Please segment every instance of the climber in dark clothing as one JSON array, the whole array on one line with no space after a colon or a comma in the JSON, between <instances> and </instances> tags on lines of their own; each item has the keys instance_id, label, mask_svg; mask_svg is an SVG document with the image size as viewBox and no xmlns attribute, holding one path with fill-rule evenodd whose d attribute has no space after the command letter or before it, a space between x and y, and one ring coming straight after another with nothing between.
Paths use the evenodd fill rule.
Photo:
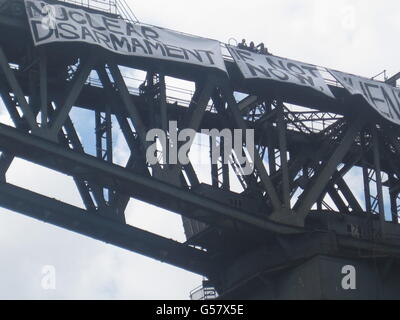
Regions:
<instances>
[{"instance_id":1,"label":"climber in dark clothing","mask_svg":"<svg viewBox=\"0 0 400 320\"><path fill-rule=\"evenodd\" d=\"M241 49L247 49L247 46L246 41L244 38L241 43L238 44L238 48Z\"/></svg>"},{"instance_id":2,"label":"climber in dark clothing","mask_svg":"<svg viewBox=\"0 0 400 320\"><path fill-rule=\"evenodd\" d=\"M258 53L263 54L265 53L265 47L264 43L260 43L257 47L256 46Z\"/></svg>"},{"instance_id":3,"label":"climber in dark clothing","mask_svg":"<svg viewBox=\"0 0 400 320\"><path fill-rule=\"evenodd\" d=\"M248 49L249 49L249 51L253 52L257 52L257 50L253 41L249 43L251 44L250 45Z\"/></svg>"}]
</instances>

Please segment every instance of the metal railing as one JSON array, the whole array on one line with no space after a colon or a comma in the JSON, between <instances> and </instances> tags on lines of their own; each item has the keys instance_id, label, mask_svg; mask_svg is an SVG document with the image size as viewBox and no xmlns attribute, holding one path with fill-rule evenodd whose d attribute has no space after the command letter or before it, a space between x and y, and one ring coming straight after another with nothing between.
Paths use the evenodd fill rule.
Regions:
<instances>
[{"instance_id":1,"label":"metal railing","mask_svg":"<svg viewBox=\"0 0 400 320\"><path fill-rule=\"evenodd\" d=\"M178 103L180 106L189 107L194 91L180 87L173 86L166 84L167 93L166 102L170 104ZM140 95L140 91L139 87L144 81L144 79L129 76L124 74L123 77L127 86L129 93L138 96ZM102 84L98 77L94 76L90 76L87 81L86 84L96 87L103 88Z\"/></svg>"},{"instance_id":2,"label":"metal railing","mask_svg":"<svg viewBox=\"0 0 400 320\"><path fill-rule=\"evenodd\" d=\"M118 15L125 20L134 23L138 23L139 21L131 8L125 0L58 0L62 2L66 2L102 11ZM325 67L319 66L314 65L322 75L327 84L332 86L344 88L330 73L329 73ZM234 60L227 48L228 44L217 40L220 43L223 59L232 63ZM204 38L199 36L173 30L173 31L181 34L191 36L193 37ZM282 57L276 56L280 59ZM398 85L397 88L400 88Z\"/></svg>"},{"instance_id":3,"label":"metal railing","mask_svg":"<svg viewBox=\"0 0 400 320\"><path fill-rule=\"evenodd\" d=\"M118 15L125 20L134 23L138 23L139 21L128 4L127 4L125 0L58 0L60 1L82 6L113 14ZM173 103L177 102L184 106L189 106L193 92L190 91L183 88L168 86L167 89L171 92L179 93L180 96L188 96L185 98L167 95L167 103ZM328 71L326 67L316 66L326 83L331 86L343 88L343 87ZM221 47L222 55L225 61L234 62L234 60L227 48L228 44L219 41ZM131 94L139 95L139 85L142 83L138 83L138 86L129 86L128 88ZM97 79L93 78L88 81L91 85L98 86L102 86ZM134 82L139 82L143 80L137 79L126 77L125 78ZM199 37L197 36L181 32L177 32L188 36Z\"/></svg>"},{"instance_id":4,"label":"metal railing","mask_svg":"<svg viewBox=\"0 0 400 320\"><path fill-rule=\"evenodd\" d=\"M59 1L73 4L85 7L112 14L118 15L125 20L130 21L135 23L139 22L136 16L130 7L125 0L57 0Z\"/></svg>"},{"instance_id":5,"label":"metal railing","mask_svg":"<svg viewBox=\"0 0 400 320\"><path fill-rule=\"evenodd\" d=\"M190 299L195 301L208 300L213 300L217 298L218 296L217 292L216 292L215 288L200 286L199 287L195 289L190 292Z\"/></svg>"},{"instance_id":6,"label":"metal railing","mask_svg":"<svg viewBox=\"0 0 400 320\"><path fill-rule=\"evenodd\" d=\"M59 0L57 1L69 3L76 5L82 6L88 8L94 9L100 11L109 13L114 14L118 14L117 7L117 1L119 0Z\"/></svg>"},{"instance_id":7,"label":"metal railing","mask_svg":"<svg viewBox=\"0 0 400 320\"><path fill-rule=\"evenodd\" d=\"M118 14L125 20L130 21L136 23L140 21L138 19L130 7L126 2L125 0L117 0L116 5L116 9Z\"/></svg>"}]
</instances>

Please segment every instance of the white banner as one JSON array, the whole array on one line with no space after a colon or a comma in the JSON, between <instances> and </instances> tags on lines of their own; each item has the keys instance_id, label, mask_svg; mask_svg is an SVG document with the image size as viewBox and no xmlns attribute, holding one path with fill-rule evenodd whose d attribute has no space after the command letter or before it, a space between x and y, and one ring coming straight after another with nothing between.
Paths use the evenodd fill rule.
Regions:
<instances>
[{"instance_id":1,"label":"white banner","mask_svg":"<svg viewBox=\"0 0 400 320\"><path fill-rule=\"evenodd\" d=\"M369 105L381 114L385 118L397 124L400 124L400 89L391 86L385 83L364 78L361 77L332 70L328 70L347 91L353 95L361 95Z\"/></svg>"},{"instance_id":2,"label":"white banner","mask_svg":"<svg viewBox=\"0 0 400 320\"><path fill-rule=\"evenodd\" d=\"M334 99L334 97L328 86L318 70L316 66L295 61L270 55L264 55L256 53L230 46L227 46L245 79L264 79L287 83L308 87L318 91Z\"/></svg>"},{"instance_id":3,"label":"white banner","mask_svg":"<svg viewBox=\"0 0 400 320\"><path fill-rule=\"evenodd\" d=\"M158 59L191 64L206 67L216 68L226 72L225 64L222 55L220 45L218 41L186 35L176 32L156 27L138 24L134 24L102 14L96 14L80 8L73 8L60 4L55 4L46 1L30 0L25 0L26 10L35 46L58 42L82 42L100 46L108 50L119 54Z\"/></svg>"}]
</instances>

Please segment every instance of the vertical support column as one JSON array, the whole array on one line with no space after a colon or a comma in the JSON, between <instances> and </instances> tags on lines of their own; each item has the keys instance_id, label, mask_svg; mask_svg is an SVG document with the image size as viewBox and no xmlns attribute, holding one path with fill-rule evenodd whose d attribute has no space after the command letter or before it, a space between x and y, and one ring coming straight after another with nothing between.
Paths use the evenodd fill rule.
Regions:
<instances>
[{"instance_id":1,"label":"vertical support column","mask_svg":"<svg viewBox=\"0 0 400 320\"><path fill-rule=\"evenodd\" d=\"M221 137L221 148L222 160L221 164L222 168L222 182L223 180L222 188L229 191L230 189L230 184L229 167L228 163L225 162L225 159L228 159L227 155L225 153L225 142L223 137Z\"/></svg>"},{"instance_id":2,"label":"vertical support column","mask_svg":"<svg viewBox=\"0 0 400 320\"><path fill-rule=\"evenodd\" d=\"M370 183L369 170L367 160L367 154L368 148L367 143L367 139L366 137L367 133L365 130L361 133L362 155L362 164L363 178L364 192L366 211L368 214L372 214L371 192L370 187Z\"/></svg>"},{"instance_id":3,"label":"vertical support column","mask_svg":"<svg viewBox=\"0 0 400 320\"><path fill-rule=\"evenodd\" d=\"M47 82L48 76L47 71L48 73L47 66L47 58L45 50L42 47L39 52L39 56L40 60L39 64L40 90L40 99L41 121L41 127L43 128L47 128L48 126L48 91Z\"/></svg>"},{"instance_id":4,"label":"vertical support column","mask_svg":"<svg viewBox=\"0 0 400 320\"><path fill-rule=\"evenodd\" d=\"M287 148L286 129L286 125L284 117L284 111L282 103L278 102L278 120L277 122L278 126L279 138L280 156L282 175L282 186L283 200L283 204L285 208L290 209L290 189L289 180L288 165Z\"/></svg>"},{"instance_id":5,"label":"vertical support column","mask_svg":"<svg viewBox=\"0 0 400 320\"><path fill-rule=\"evenodd\" d=\"M269 201L273 210L274 214L271 215L271 219L275 219L277 220L282 219L281 213L282 205L281 201L278 195L274 184L264 165L264 163L259 154L255 153L254 156L254 166L258 174L266 193L268 194ZM248 127L243 118L237 105L237 103L234 97L232 88L229 87L225 82L221 82L222 86L221 87L223 96L224 96L227 102L233 118L233 120L239 128L243 130L243 134Z\"/></svg>"},{"instance_id":6,"label":"vertical support column","mask_svg":"<svg viewBox=\"0 0 400 320\"><path fill-rule=\"evenodd\" d=\"M326 194L323 194L318 198L317 203L317 210L320 212L322 212L323 208L323 204L324 198Z\"/></svg>"},{"instance_id":7,"label":"vertical support column","mask_svg":"<svg viewBox=\"0 0 400 320\"><path fill-rule=\"evenodd\" d=\"M106 107L105 119L106 127L106 135L105 140L106 138L106 144L107 160L109 163L113 163L113 154L112 135L112 123L111 112L111 108L109 104L107 104Z\"/></svg>"},{"instance_id":8,"label":"vertical support column","mask_svg":"<svg viewBox=\"0 0 400 320\"><path fill-rule=\"evenodd\" d=\"M221 136L219 142L219 146L220 152L220 158L218 159L218 163L211 163L211 167L212 183L213 187L217 188L221 188L225 190L230 190L229 171L229 165L225 163L226 156L225 151L225 146L224 137ZM217 139L214 140L210 135L209 141L210 141L209 145L210 149L210 157L212 160L217 160L213 154L213 143L218 143Z\"/></svg>"},{"instance_id":9,"label":"vertical support column","mask_svg":"<svg viewBox=\"0 0 400 320\"><path fill-rule=\"evenodd\" d=\"M105 107L105 111L104 115L99 111L96 110L95 115L96 119L95 120L96 126L95 130L96 136L96 154L98 158L109 163L113 163L113 157L112 134L112 130L111 109L109 103ZM101 202L106 206L113 198L110 194L114 191L107 189L102 189L101 192L104 197L104 203L102 198ZM107 193L107 197L105 196Z\"/></svg>"},{"instance_id":10,"label":"vertical support column","mask_svg":"<svg viewBox=\"0 0 400 320\"><path fill-rule=\"evenodd\" d=\"M213 142L213 137L210 136L209 139L210 158L211 159L211 174L212 186L215 188L219 188L220 186L219 172L218 163L214 163L212 162L213 158L213 146L214 140Z\"/></svg>"},{"instance_id":11,"label":"vertical support column","mask_svg":"<svg viewBox=\"0 0 400 320\"><path fill-rule=\"evenodd\" d=\"M377 195L379 212L380 216L380 220L385 223L385 212L384 205L383 192L382 173L381 169L380 152L379 145L378 132L376 127L374 126L372 131L373 145L374 162L376 179Z\"/></svg>"},{"instance_id":12,"label":"vertical support column","mask_svg":"<svg viewBox=\"0 0 400 320\"><path fill-rule=\"evenodd\" d=\"M156 80L155 82L156 74L152 71L148 71L146 75L146 78L145 83L140 86L140 94L144 96L146 102L149 106L148 110L147 110L149 122L148 127L148 129L151 129L157 127L157 119L158 113L153 111L155 107L154 104L154 100L156 97L157 92L156 87Z\"/></svg>"},{"instance_id":13,"label":"vertical support column","mask_svg":"<svg viewBox=\"0 0 400 320\"><path fill-rule=\"evenodd\" d=\"M391 212L392 214L392 222L395 224L399 224L400 222L400 196L399 187L394 187L390 189ZM394 179L392 177L391 179L391 185L394 183L396 183Z\"/></svg>"},{"instance_id":14,"label":"vertical support column","mask_svg":"<svg viewBox=\"0 0 400 320\"><path fill-rule=\"evenodd\" d=\"M95 125L96 145L96 154L97 158L102 159L103 159L103 155L102 136L103 135L102 132L101 128L102 122L102 115L100 111L96 109L95 114Z\"/></svg>"},{"instance_id":15,"label":"vertical support column","mask_svg":"<svg viewBox=\"0 0 400 320\"><path fill-rule=\"evenodd\" d=\"M14 95L14 101L19 104L17 105L22 109L24 117L30 128L33 132L37 132L38 128L35 116L25 98L25 96L19 83L18 82L13 70L9 66L7 58L1 46L0 47L0 70L4 73L5 79Z\"/></svg>"},{"instance_id":16,"label":"vertical support column","mask_svg":"<svg viewBox=\"0 0 400 320\"><path fill-rule=\"evenodd\" d=\"M166 164L168 167L169 160L169 156L170 142L168 128L168 113L166 99L166 88L165 75L163 74L159 74L159 102L161 121L161 127L164 132L167 139L164 152L165 153L165 157L163 158L167 159Z\"/></svg>"},{"instance_id":17,"label":"vertical support column","mask_svg":"<svg viewBox=\"0 0 400 320\"><path fill-rule=\"evenodd\" d=\"M269 172L270 176L276 174L276 162L275 149L271 141L272 131L270 127L267 127L267 138L268 150L268 154ZM270 101L265 101L265 105L267 114L270 114L272 111L272 102Z\"/></svg>"},{"instance_id":18,"label":"vertical support column","mask_svg":"<svg viewBox=\"0 0 400 320\"><path fill-rule=\"evenodd\" d=\"M96 130L95 128L96 136L96 153L98 158L111 163L113 162L112 129L111 112L110 107L106 105L106 111L104 115L99 111L95 111L96 123Z\"/></svg>"}]
</instances>

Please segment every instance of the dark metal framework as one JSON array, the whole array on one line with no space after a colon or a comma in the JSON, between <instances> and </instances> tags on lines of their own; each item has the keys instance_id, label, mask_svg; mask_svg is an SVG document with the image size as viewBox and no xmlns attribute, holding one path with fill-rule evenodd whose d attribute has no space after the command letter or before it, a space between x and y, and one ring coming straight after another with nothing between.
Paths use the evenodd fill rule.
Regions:
<instances>
[{"instance_id":1,"label":"dark metal framework","mask_svg":"<svg viewBox=\"0 0 400 320\"><path fill-rule=\"evenodd\" d=\"M0 168L2 179L0 186L0 205L33 217L134 251L208 277L222 296L252 285L252 279L262 279L272 267L284 268L319 254L337 254L341 256L388 256L397 259L400 253L399 239L400 197L400 132L398 128L379 119L372 112L366 111L362 101L348 96L341 87L331 87L339 99L332 101L315 95L305 89L251 85L243 83L234 65L225 61L231 73L231 80L220 74L167 63L155 63L115 56L97 49L81 46L66 54L60 46L34 48L30 40L21 1L0 0L0 95L15 126L0 125ZM256 147L253 175L241 176L242 168L233 152L230 158L230 165L219 163L211 166L211 185L201 183L195 165L147 165L145 157L147 131L153 128L161 128L166 131L170 120L176 120L180 129L255 129ZM73 177L85 206L84 210L12 185L6 181L6 173L16 156ZM188 242L179 243L125 224L125 210L132 197L182 215ZM73 106L95 111L96 156L86 153L70 115ZM195 91L187 108L167 95L166 75L195 83ZM116 165L113 158L113 123L123 135L130 150L130 156L126 167ZM136 94L132 94L120 66L146 71L148 75ZM359 190L354 190L349 183L352 170L360 170ZM242 259L255 259L251 267L239 266ZM236 177L243 191L235 193L232 183ZM92 73L97 80L98 85L92 85L88 79ZM223 151L224 141L222 137L218 141Z\"/></svg>"}]
</instances>

